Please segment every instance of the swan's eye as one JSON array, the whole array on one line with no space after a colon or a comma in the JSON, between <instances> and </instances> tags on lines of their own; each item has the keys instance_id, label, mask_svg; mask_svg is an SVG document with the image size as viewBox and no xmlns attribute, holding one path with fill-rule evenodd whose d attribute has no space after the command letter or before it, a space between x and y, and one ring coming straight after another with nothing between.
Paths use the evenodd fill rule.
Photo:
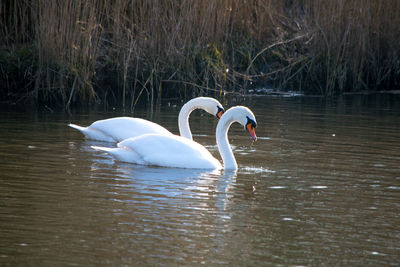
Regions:
<instances>
[{"instance_id":1,"label":"swan's eye","mask_svg":"<svg viewBox=\"0 0 400 267\"><path fill-rule=\"evenodd\" d=\"M219 120L220 119L224 112L224 109L219 106L217 106L217 111L216 116Z\"/></svg>"}]
</instances>

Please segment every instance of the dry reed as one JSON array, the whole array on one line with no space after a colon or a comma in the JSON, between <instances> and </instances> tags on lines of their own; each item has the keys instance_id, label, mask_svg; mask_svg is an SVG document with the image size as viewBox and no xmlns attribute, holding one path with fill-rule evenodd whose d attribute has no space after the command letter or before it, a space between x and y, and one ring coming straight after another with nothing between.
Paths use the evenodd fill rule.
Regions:
<instances>
[{"instance_id":1,"label":"dry reed","mask_svg":"<svg viewBox=\"0 0 400 267\"><path fill-rule=\"evenodd\" d=\"M0 100L33 100L37 102L60 103L65 106L97 102L118 103L133 109L141 96L153 103L162 97L203 94L217 95L228 92L247 93L249 89L256 87L270 87L279 90L298 90L312 94L332 95L346 92L390 89L398 86L400 64L399 50L400 2L396 0L314 1L212 0L174 0L170 1L150 0L115 1L107 0L26 1L20 0L11 0L0 3L0 79L4 85L0 90Z\"/></svg>"}]
</instances>

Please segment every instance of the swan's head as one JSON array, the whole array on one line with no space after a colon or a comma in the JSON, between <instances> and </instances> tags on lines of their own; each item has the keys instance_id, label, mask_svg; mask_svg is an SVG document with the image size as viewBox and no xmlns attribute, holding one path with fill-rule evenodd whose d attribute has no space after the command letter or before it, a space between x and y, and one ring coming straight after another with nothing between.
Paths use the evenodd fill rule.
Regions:
<instances>
[{"instance_id":1,"label":"swan's head","mask_svg":"<svg viewBox=\"0 0 400 267\"><path fill-rule=\"evenodd\" d=\"M210 114L217 117L219 120L224 113L224 109L221 103L217 100L213 98L209 97L198 97L189 101L187 104L191 105L195 108L200 108L204 110Z\"/></svg>"},{"instance_id":2,"label":"swan's head","mask_svg":"<svg viewBox=\"0 0 400 267\"><path fill-rule=\"evenodd\" d=\"M258 140L257 139L255 132L255 128L257 127L255 116L249 108L242 106L235 106L226 111L223 117L225 117L226 116L229 121L229 117L233 118L232 119L231 121L236 121L243 125L245 129L246 130L247 130L254 141Z\"/></svg>"},{"instance_id":3,"label":"swan's head","mask_svg":"<svg viewBox=\"0 0 400 267\"><path fill-rule=\"evenodd\" d=\"M216 116L219 120L220 119L224 112L225 112L223 108L221 107L223 106L217 106L217 111Z\"/></svg>"},{"instance_id":4,"label":"swan's head","mask_svg":"<svg viewBox=\"0 0 400 267\"><path fill-rule=\"evenodd\" d=\"M216 116L219 120L225 111L221 103L217 100L213 98L209 97L199 97L201 106L204 110L212 115Z\"/></svg>"},{"instance_id":5,"label":"swan's head","mask_svg":"<svg viewBox=\"0 0 400 267\"><path fill-rule=\"evenodd\" d=\"M249 133L254 141L258 140L257 139L257 137L255 133L255 129L257 125L256 124L255 118L253 119L247 116L246 115L247 119L246 125L245 127L246 129Z\"/></svg>"}]
</instances>

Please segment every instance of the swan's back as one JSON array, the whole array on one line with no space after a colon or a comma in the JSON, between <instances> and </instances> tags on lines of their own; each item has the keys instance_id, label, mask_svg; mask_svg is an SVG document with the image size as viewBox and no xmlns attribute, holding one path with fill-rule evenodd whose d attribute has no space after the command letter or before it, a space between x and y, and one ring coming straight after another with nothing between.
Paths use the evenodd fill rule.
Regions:
<instances>
[{"instance_id":1,"label":"swan's back","mask_svg":"<svg viewBox=\"0 0 400 267\"><path fill-rule=\"evenodd\" d=\"M96 140L108 141L112 141L117 142L129 138L151 133L158 134L162 134L173 135L167 129L157 124L144 119L139 118L123 117L118 117L116 118L106 119L97 121L93 123L88 127L82 127L75 125L69 125L72 127L80 131L88 138Z\"/></svg>"},{"instance_id":2,"label":"swan's back","mask_svg":"<svg viewBox=\"0 0 400 267\"><path fill-rule=\"evenodd\" d=\"M210 152L203 146L198 143L180 136L172 135L147 134L134 138L130 138L123 141L118 144L118 148L124 151L131 150L133 155L131 162L141 164L152 165L168 167L187 168L212 169L218 169L222 168L220 162L212 156ZM140 160L137 159L139 155Z\"/></svg>"}]
</instances>

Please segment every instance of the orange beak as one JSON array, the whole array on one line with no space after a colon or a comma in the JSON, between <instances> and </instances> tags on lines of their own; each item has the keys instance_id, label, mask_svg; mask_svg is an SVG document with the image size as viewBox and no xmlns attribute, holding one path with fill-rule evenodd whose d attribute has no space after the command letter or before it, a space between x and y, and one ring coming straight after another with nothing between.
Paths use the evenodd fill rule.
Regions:
<instances>
[{"instance_id":1,"label":"orange beak","mask_svg":"<svg viewBox=\"0 0 400 267\"><path fill-rule=\"evenodd\" d=\"M217 118L220 119L224 112L224 110L220 109L222 110L218 111L218 113L216 115Z\"/></svg>"},{"instance_id":2,"label":"orange beak","mask_svg":"<svg viewBox=\"0 0 400 267\"><path fill-rule=\"evenodd\" d=\"M251 136L254 141L258 140L257 139L257 137L255 133L255 129L250 123L246 125L247 130Z\"/></svg>"}]
</instances>

